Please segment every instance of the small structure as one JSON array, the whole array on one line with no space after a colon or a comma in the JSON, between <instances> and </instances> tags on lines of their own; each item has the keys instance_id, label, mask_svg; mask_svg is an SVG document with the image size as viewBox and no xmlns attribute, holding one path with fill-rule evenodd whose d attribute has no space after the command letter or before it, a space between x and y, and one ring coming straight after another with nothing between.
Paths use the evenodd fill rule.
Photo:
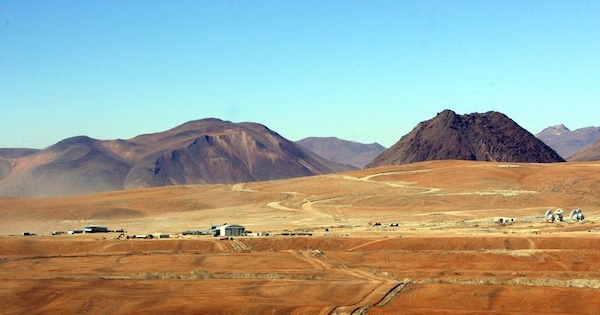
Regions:
<instances>
[{"instance_id":1,"label":"small structure","mask_svg":"<svg viewBox=\"0 0 600 315\"><path fill-rule=\"evenodd\" d=\"M220 234L220 227L224 225L227 225L227 223L220 225L215 224L211 224L208 230L208 232L214 236L219 236Z\"/></svg>"},{"instance_id":2,"label":"small structure","mask_svg":"<svg viewBox=\"0 0 600 315\"><path fill-rule=\"evenodd\" d=\"M550 223L554 222L554 215L551 209L547 210L544 216L545 220Z\"/></svg>"},{"instance_id":3,"label":"small structure","mask_svg":"<svg viewBox=\"0 0 600 315\"><path fill-rule=\"evenodd\" d=\"M221 225L217 225L213 224L210 225L209 232L214 236L241 236L246 234L246 232L245 227L240 225L230 224L224 223L226 224Z\"/></svg>"},{"instance_id":4,"label":"small structure","mask_svg":"<svg viewBox=\"0 0 600 315\"><path fill-rule=\"evenodd\" d=\"M213 234L215 233L203 230L187 230L180 233L183 235L204 235Z\"/></svg>"},{"instance_id":5,"label":"small structure","mask_svg":"<svg viewBox=\"0 0 600 315\"><path fill-rule=\"evenodd\" d=\"M560 209L556 209L554 212L555 221L560 222L564 221L563 220L563 215L564 211L563 210L559 208Z\"/></svg>"},{"instance_id":6,"label":"small structure","mask_svg":"<svg viewBox=\"0 0 600 315\"><path fill-rule=\"evenodd\" d=\"M99 226L89 226L84 228L84 233L109 233L108 228Z\"/></svg>"},{"instance_id":7,"label":"small structure","mask_svg":"<svg viewBox=\"0 0 600 315\"><path fill-rule=\"evenodd\" d=\"M245 226L235 225L231 224L233 225L224 225L219 228L221 237L222 236L240 236L245 235Z\"/></svg>"},{"instance_id":8,"label":"small structure","mask_svg":"<svg viewBox=\"0 0 600 315\"><path fill-rule=\"evenodd\" d=\"M571 219L577 222L582 221L586 218L584 216L582 213L581 209L578 208L571 211L570 216Z\"/></svg>"},{"instance_id":9,"label":"small structure","mask_svg":"<svg viewBox=\"0 0 600 315\"><path fill-rule=\"evenodd\" d=\"M547 222L551 223L556 221L557 222L562 222L563 220L564 211L561 209L559 208L553 211L552 210L552 209L547 210L544 216Z\"/></svg>"},{"instance_id":10,"label":"small structure","mask_svg":"<svg viewBox=\"0 0 600 315\"><path fill-rule=\"evenodd\" d=\"M494 219L494 223L501 225L505 225L514 223L515 222L514 218L502 217L498 218L496 218Z\"/></svg>"},{"instance_id":11,"label":"small structure","mask_svg":"<svg viewBox=\"0 0 600 315\"><path fill-rule=\"evenodd\" d=\"M137 235L127 236L126 235L126 239L154 239L154 236L151 234L135 234Z\"/></svg>"}]
</instances>

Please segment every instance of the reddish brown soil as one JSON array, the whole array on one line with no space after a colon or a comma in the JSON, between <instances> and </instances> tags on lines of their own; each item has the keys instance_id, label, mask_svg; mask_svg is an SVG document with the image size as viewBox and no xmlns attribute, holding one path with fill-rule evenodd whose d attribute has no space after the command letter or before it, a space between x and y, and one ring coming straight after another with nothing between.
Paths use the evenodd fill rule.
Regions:
<instances>
[{"instance_id":1,"label":"reddish brown soil","mask_svg":"<svg viewBox=\"0 0 600 315\"><path fill-rule=\"evenodd\" d=\"M186 314L210 313L217 314L349 314L356 311L371 314L473 314L491 311L498 313L596 314L590 305L600 305L600 246L595 237L520 236L453 237L352 238L336 237L284 237L220 239L126 240L38 238L20 239L10 238L0 239L1 261L0 277L3 282L0 292L0 301L6 314L40 313L137 314L179 313Z\"/></svg>"},{"instance_id":2,"label":"reddish brown soil","mask_svg":"<svg viewBox=\"0 0 600 315\"><path fill-rule=\"evenodd\" d=\"M472 285L440 283L440 284L410 284L390 303L384 307L374 307L367 312L372 315L409 314L430 314L434 315L445 314L598 314L599 306L598 289L581 288L516 286L496 285Z\"/></svg>"},{"instance_id":3,"label":"reddish brown soil","mask_svg":"<svg viewBox=\"0 0 600 315\"><path fill-rule=\"evenodd\" d=\"M280 181L202 186L187 186L117 192L64 198L42 199L0 198L0 314L412 314L599 314L600 296L600 194L600 163L521 164L439 161ZM240 223L255 232L270 231L270 237L241 237L229 241L207 236L182 236L181 230L208 228L210 223ZM159 232L170 233L171 239L137 240L117 240L117 233L50 236L54 230L80 229L90 224L127 229L127 235ZM564 208L565 222L547 223L542 219L546 209ZM572 208L582 208L587 220L576 223L567 218ZM289 232L309 233L313 236L281 236ZM497 224L498 217L515 219L509 224ZM20 237L22 231L35 232L37 236Z\"/></svg>"}]
</instances>

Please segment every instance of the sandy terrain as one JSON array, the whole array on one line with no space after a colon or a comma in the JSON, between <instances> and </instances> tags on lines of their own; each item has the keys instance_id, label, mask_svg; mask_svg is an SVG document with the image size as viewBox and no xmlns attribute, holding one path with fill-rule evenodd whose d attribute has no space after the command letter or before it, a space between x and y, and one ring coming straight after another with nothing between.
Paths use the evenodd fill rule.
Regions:
<instances>
[{"instance_id":1,"label":"sandy terrain","mask_svg":"<svg viewBox=\"0 0 600 315\"><path fill-rule=\"evenodd\" d=\"M360 314L596 314L600 313L600 194L600 163L516 164L446 161L378 168L347 173L286 180L228 185L186 186L116 192L65 198L41 199L0 198L0 304L0 314ZM181 236L182 230L207 229L210 223L241 223L253 232L270 231L270 237L238 237L229 241L207 236ZM126 228L128 235L161 232L171 234L171 239L137 240L117 239L118 233L51 236L51 232L80 229L88 225L102 225L113 229ZM547 223L542 219L546 209L565 209L565 222ZM567 215L573 208L581 208L587 219L583 222L572 222ZM281 236L291 232L309 233L313 236ZM498 218L512 218L513 222L499 225ZM19 236L23 230L38 234L30 237Z\"/></svg>"}]
</instances>

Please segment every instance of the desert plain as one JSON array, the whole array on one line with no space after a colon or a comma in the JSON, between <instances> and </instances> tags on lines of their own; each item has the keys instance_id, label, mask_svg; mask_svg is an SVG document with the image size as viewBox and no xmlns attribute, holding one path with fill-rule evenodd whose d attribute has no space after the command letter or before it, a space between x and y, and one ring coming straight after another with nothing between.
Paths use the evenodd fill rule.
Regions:
<instances>
[{"instance_id":1,"label":"desert plain","mask_svg":"<svg viewBox=\"0 0 600 315\"><path fill-rule=\"evenodd\" d=\"M537 164L455 161L433 161L300 178L235 184L173 186L44 199L0 198L0 314L435 314L600 314L600 162ZM182 235L183 230L207 230L210 224L236 223L255 233L269 231L269 236L216 237L205 235ZM94 225L126 230L128 235L159 233L171 235L166 239L117 239L119 233L52 235L52 231L65 231ZM564 222L546 222L544 212L561 208L565 213ZM580 207L586 219L580 222L569 219L569 211ZM36 235L21 236L26 231Z\"/></svg>"}]
</instances>

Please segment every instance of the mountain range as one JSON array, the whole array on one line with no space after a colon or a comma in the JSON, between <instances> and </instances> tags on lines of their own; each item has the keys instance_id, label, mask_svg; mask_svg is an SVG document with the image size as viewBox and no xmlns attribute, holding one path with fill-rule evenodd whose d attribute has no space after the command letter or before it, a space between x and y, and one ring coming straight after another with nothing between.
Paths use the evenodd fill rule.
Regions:
<instances>
[{"instance_id":1,"label":"mountain range","mask_svg":"<svg viewBox=\"0 0 600 315\"><path fill-rule=\"evenodd\" d=\"M534 162L539 163L564 162L563 158L545 144L505 115L501 113L492 111L485 113L478 113L459 115L450 110L444 110L432 119L418 124L411 132L404 136L389 149L384 152L367 165L368 168L386 165L403 164L432 160L445 160L449 159L506 162Z\"/></svg>"},{"instance_id":2,"label":"mountain range","mask_svg":"<svg viewBox=\"0 0 600 315\"><path fill-rule=\"evenodd\" d=\"M319 156L286 139L264 126L256 123L234 123L217 119L203 119L186 123L167 131L143 135L127 140L98 140L83 136L66 139L42 150L5 149L0 152L0 195L23 197L43 197L80 194L113 190L189 184L228 183L271 180L347 171L355 168L348 165L337 164Z\"/></svg>"},{"instance_id":3,"label":"mountain range","mask_svg":"<svg viewBox=\"0 0 600 315\"><path fill-rule=\"evenodd\" d=\"M364 167L369 168L386 165L411 163L432 160L477 160L482 161L547 163L565 161L558 153L542 141L569 133L566 127L557 126L545 129L537 138L502 113L493 112L459 115L450 110L444 110L430 120L421 122L389 149L377 144L363 144L331 137L309 137L293 143L263 125L256 123L235 123L212 118L191 121L166 131L142 135L126 140L99 140L84 136L68 138L42 150L30 149L0 149L0 196L25 197L45 197L84 194L115 190L155 187L171 185L232 183L270 180L342 172ZM600 159L600 140L572 159Z\"/></svg>"},{"instance_id":4,"label":"mountain range","mask_svg":"<svg viewBox=\"0 0 600 315\"><path fill-rule=\"evenodd\" d=\"M593 144L600 139L600 127L588 127L577 129L572 131L561 123L560 125L553 126L546 128L539 133L535 135L537 137L553 149L564 158L570 160L572 156L581 151L588 146Z\"/></svg>"},{"instance_id":5,"label":"mountain range","mask_svg":"<svg viewBox=\"0 0 600 315\"><path fill-rule=\"evenodd\" d=\"M351 165L358 168L362 168L369 163L376 157L387 149L378 143L366 144L345 140L334 137L308 137L295 142L303 147L327 159L338 163Z\"/></svg>"},{"instance_id":6,"label":"mountain range","mask_svg":"<svg viewBox=\"0 0 600 315\"><path fill-rule=\"evenodd\" d=\"M569 161L596 161L600 160L600 139L594 143L587 146L583 149L575 154L569 157Z\"/></svg>"}]
</instances>

